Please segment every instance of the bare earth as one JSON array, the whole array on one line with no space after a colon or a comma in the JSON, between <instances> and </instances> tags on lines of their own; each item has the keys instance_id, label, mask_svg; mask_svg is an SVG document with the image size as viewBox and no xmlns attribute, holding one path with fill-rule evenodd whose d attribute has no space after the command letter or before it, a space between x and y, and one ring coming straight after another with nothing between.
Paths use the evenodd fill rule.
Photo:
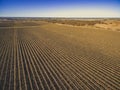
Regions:
<instances>
[{"instance_id":1,"label":"bare earth","mask_svg":"<svg viewBox=\"0 0 120 90\"><path fill-rule=\"evenodd\" d=\"M46 20L36 21L27 21L13 20L11 21L0 21L0 82L1 90L120 90L120 31L119 33L120 28L120 24L119 20L105 20L104 23L97 23L93 22L92 24L83 25L82 21L82 26L80 25L71 24L64 22L64 24L59 21L55 22Z\"/></svg>"}]
</instances>

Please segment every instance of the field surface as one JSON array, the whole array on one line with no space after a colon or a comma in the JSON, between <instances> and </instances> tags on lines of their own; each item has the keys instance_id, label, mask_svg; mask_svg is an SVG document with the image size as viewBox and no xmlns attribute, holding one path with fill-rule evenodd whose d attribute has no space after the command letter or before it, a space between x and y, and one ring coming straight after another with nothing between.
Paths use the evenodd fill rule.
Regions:
<instances>
[{"instance_id":1,"label":"field surface","mask_svg":"<svg viewBox=\"0 0 120 90\"><path fill-rule=\"evenodd\" d=\"M41 21L34 21L28 22L18 21L10 22L4 23L0 22L0 79L0 84L1 90L120 90L120 32L111 30L105 30L101 28L83 27L73 27L68 25L64 25L53 23Z\"/></svg>"}]
</instances>

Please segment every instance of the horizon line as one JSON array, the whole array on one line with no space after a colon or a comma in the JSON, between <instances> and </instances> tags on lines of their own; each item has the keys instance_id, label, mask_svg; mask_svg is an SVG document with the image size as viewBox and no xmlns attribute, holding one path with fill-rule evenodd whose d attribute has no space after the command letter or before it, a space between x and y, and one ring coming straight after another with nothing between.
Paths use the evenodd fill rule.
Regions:
<instances>
[{"instance_id":1,"label":"horizon line","mask_svg":"<svg viewBox=\"0 0 120 90\"><path fill-rule=\"evenodd\" d=\"M41 17L37 16L32 16L34 17L28 16L0 16L0 18L120 18L120 17L56 17L50 16L51 17L47 16L49 17L45 16L46 17L39 16Z\"/></svg>"}]
</instances>

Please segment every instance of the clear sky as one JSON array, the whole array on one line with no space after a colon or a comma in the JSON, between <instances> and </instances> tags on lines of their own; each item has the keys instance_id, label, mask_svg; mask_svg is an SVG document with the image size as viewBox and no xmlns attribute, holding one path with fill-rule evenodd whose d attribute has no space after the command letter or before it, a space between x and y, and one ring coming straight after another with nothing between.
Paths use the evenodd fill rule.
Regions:
<instances>
[{"instance_id":1,"label":"clear sky","mask_svg":"<svg viewBox=\"0 0 120 90\"><path fill-rule=\"evenodd\" d=\"M120 0L0 0L0 16L7 17L120 17Z\"/></svg>"}]
</instances>

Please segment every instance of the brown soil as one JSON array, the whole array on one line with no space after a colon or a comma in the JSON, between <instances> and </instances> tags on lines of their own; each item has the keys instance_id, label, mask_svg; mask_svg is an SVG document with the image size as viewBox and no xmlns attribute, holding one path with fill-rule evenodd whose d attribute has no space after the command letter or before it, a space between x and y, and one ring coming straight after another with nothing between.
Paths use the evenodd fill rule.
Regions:
<instances>
[{"instance_id":1,"label":"brown soil","mask_svg":"<svg viewBox=\"0 0 120 90\"><path fill-rule=\"evenodd\" d=\"M120 90L120 33L110 30L105 30L104 28L86 27L72 27L68 25L60 25L53 23L41 21L32 21L32 23L24 22L24 25L22 22L12 23L12 26L8 27L0 27L0 81L0 85L3 90L43 90L41 89L50 90L88 90ZM33 24L37 27L32 27Z\"/></svg>"}]
</instances>

